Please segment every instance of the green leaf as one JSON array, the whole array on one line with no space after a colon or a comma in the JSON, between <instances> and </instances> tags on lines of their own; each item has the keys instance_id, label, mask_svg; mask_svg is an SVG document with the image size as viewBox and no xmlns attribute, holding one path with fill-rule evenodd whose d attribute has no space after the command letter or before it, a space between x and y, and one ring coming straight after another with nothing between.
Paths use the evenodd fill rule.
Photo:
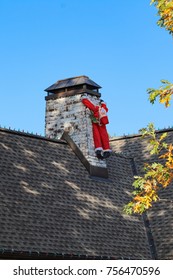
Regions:
<instances>
[{"instance_id":1,"label":"green leaf","mask_svg":"<svg viewBox=\"0 0 173 280\"><path fill-rule=\"evenodd\" d=\"M161 82L164 84L170 84L168 85L172 84L167 80L162 79Z\"/></svg>"},{"instance_id":2,"label":"green leaf","mask_svg":"<svg viewBox=\"0 0 173 280\"><path fill-rule=\"evenodd\" d=\"M133 215L133 204L134 206L133 202L129 202L128 204L124 206L123 211L124 212L127 214L131 215L132 213Z\"/></svg>"},{"instance_id":3,"label":"green leaf","mask_svg":"<svg viewBox=\"0 0 173 280\"><path fill-rule=\"evenodd\" d=\"M161 141L167 137L167 133L166 132L161 135L159 140Z\"/></svg>"},{"instance_id":4,"label":"green leaf","mask_svg":"<svg viewBox=\"0 0 173 280\"><path fill-rule=\"evenodd\" d=\"M168 144L164 142L163 144L162 142L162 147L166 149L168 148Z\"/></svg>"}]
</instances>

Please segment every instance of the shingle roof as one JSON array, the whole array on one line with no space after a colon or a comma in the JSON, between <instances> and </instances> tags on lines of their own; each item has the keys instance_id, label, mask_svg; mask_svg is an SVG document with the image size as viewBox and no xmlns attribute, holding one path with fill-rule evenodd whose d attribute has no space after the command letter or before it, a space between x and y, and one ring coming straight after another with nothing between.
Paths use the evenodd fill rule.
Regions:
<instances>
[{"instance_id":1,"label":"shingle roof","mask_svg":"<svg viewBox=\"0 0 173 280\"><path fill-rule=\"evenodd\" d=\"M94 88L98 89L102 87L100 86L89 78L90 77L84 76L79 76L77 77L69 78L61 80L59 80L55 83L49 87L44 90L47 92L63 88L66 88L78 85L83 85L85 84L90 85Z\"/></svg>"},{"instance_id":2,"label":"shingle roof","mask_svg":"<svg viewBox=\"0 0 173 280\"><path fill-rule=\"evenodd\" d=\"M0 250L9 250L49 253L100 256L113 257L117 259L150 259L151 257L149 246L142 217L131 216L127 216L122 213L122 207L129 199L129 193L133 175L131 166L131 162L128 158L114 154L108 161L109 179L101 179L91 178L83 165L67 144L62 141L55 141L40 137L36 137L11 131L0 129L0 246Z\"/></svg>"}]
</instances>

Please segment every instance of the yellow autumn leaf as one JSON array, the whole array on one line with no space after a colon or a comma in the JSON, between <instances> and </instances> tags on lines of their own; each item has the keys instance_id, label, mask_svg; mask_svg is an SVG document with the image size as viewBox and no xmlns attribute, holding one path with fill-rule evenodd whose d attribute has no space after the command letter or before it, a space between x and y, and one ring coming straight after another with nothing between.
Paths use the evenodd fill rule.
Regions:
<instances>
[{"instance_id":1,"label":"yellow autumn leaf","mask_svg":"<svg viewBox=\"0 0 173 280\"><path fill-rule=\"evenodd\" d=\"M139 202L135 204L133 208L134 213L141 213L141 204Z\"/></svg>"}]
</instances>

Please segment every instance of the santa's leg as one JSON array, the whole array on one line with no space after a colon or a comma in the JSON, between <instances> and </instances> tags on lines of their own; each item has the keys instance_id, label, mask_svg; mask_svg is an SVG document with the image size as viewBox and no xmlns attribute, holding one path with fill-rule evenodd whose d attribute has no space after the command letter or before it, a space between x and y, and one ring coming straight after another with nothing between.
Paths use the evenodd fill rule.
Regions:
<instances>
[{"instance_id":1,"label":"santa's leg","mask_svg":"<svg viewBox=\"0 0 173 280\"><path fill-rule=\"evenodd\" d=\"M106 127L105 125L101 125L103 126L99 126L99 131L102 145L103 149L103 157L106 158L110 156L111 154L111 150L109 142L109 138Z\"/></svg>"},{"instance_id":2,"label":"santa's leg","mask_svg":"<svg viewBox=\"0 0 173 280\"><path fill-rule=\"evenodd\" d=\"M92 125L93 129L93 138L95 147L95 151L96 155L99 159L103 159L102 154L103 149L102 146L102 142L100 137L99 126L97 123L93 123Z\"/></svg>"}]
</instances>

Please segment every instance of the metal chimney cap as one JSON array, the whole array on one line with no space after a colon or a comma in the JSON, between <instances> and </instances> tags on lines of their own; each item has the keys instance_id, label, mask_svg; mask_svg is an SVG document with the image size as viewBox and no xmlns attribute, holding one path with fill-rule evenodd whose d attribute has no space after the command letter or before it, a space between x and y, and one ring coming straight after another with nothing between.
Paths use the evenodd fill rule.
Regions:
<instances>
[{"instance_id":1,"label":"metal chimney cap","mask_svg":"<svg viewBox=\"0 0 173 280\"><path fill-rule=\"evenodd\" d=\"M98 89L102 87L100 86L89 78L88 76L82 75L83 76L79 76L65 79L61 80L59 80L55 83L49 87L44 90L47 92L53 92L58 89L66 88L75 86L80 85L85 85L83 84L90 85L94 89Z\"/></svg>"}]
</instances>

